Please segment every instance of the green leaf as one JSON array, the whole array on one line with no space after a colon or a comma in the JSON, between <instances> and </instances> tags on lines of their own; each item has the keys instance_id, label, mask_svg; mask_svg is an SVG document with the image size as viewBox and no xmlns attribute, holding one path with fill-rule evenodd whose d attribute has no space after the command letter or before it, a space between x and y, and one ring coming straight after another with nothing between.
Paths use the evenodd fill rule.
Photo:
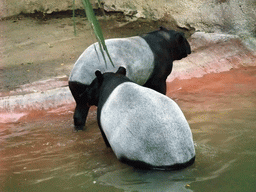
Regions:
<instances>
[{"instance_id":1,"label":"green leaf","mask_svg":"<svg viewBox=\"0 0 256 192\"><path fill-rule=\"evenodd\" d=\"M99 44L100 49L104 59L106 66L107 66L106 60L105 58L104 51L105 51L110 61L114 68L113 60L112 62L112 60L107 49L107 46L106 46L104 37L99 23L94 13L93 9L89 0L82 0L83 5L89 22L91 23L95 34Z\"/></svg>"}]
</instances>

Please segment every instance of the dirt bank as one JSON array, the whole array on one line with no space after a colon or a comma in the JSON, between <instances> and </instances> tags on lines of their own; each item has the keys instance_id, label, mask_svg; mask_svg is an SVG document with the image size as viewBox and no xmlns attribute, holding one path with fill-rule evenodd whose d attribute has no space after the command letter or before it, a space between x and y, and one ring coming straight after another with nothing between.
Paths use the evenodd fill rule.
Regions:
<instances>
[{"instance_id":1,"label":"dirt bank","mask_svg":"<svg viewBox=\"0 0 256 192\"><path fill-rule=\"evenodd\" d=\"M21 15L19 16L0 21L1 51L1 58L0 68L1 72L0 77L3 81L0 85L0 92L4 92L13 90L24 84L29 84L35 81L44 80L55 77L67 77L74 63L82 52L90 45L96 41L95 37L89 24L85 17L76 17L77 36L74 35L73 22L69 11L44 17L37 14L26 16ZM142 34L157 29L159 26L164 25L170 28L178 29L174 24L158 21L160 22L150 22L142 20L129 23L120 15L116 14L112 16L108 16L106 21L102 18L100 18L100 22L105 38L124 37Z\"/></svg>"}]
</instances>

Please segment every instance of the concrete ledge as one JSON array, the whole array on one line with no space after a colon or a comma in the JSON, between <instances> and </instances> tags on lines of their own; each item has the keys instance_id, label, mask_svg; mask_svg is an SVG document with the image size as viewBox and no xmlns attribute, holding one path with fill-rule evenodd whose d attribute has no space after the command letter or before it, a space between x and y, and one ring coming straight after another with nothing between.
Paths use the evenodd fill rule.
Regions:
<instances>
[{"instance_id":1,"label":"concrete ledge","mask_svg":"<svg viewBox=\"0 0 256 192\"><path fill-rule=\"evenodd\" d=\"M9 112L17 111L38 110L46 110L48 109L60 107L61 105L74 103L74 100L68 87L63 87L65 88L58 88L37 93L32 93L24 95L10 96L0 98L0 112Z\"/></svg>"},{"instance_id":2,"label":"concrete ledge","mask_svg":"<svg viewBox=\"0 0 256 192\"><path fill-rule=\"evenodd\" d=\"M238 36L234 35L219 34L213 33L196 32L191 36L190 41L192 52L189 56L179 61L174 62L173 70L167 81L171 81L175 79L189 79L195 77L199 78L206 74L211 73L217 73L230 70L230 69L235 68L251 66L256 66L256 56L254 52L246 47Z\"/></svg>"}]
</instances>

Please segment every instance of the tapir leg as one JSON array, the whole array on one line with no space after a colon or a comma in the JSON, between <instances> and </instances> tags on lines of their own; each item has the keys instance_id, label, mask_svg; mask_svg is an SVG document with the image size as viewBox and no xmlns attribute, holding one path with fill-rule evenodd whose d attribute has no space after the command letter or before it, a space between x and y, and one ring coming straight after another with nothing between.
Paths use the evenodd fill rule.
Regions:
<instances>
[{"instance_id":1,"label":"tapir leg","mask_svg":"<svg viewBox=\"0 0 256 192\"><path fill-rule=\"evenodd\" d=\"M104 132L100 124L99 125L99 126L102 136L107 147L111 147Z\"/></svg>"},{"instance_id":2,"label":"tapir leg","mask_svg":"<svg viewBox=\"0 0 256 192\"><path fill-rule=\"evenodd\" d=\"M156 91L165 95L166 93L166 79L160 79L150 78L143 86L150 88Z\"/></svg>"},{"instance_id":3,"label":"tapir leg","mask_svg":"<svg viewBox=\"0 0 256 192\"><path fill-rule=\"evenodd\" d=\"M85 90L87 86L77 82L69 82L69 87L74 98L76 102L76 106L74 114L74 120L75 130L83 130L84 126L85 126L86 120L88 113L90 107L87 104L86 98L80 98L80 96Z\"/></svg>"},{"instance_id":4,"label":"tapir leg","mask_svg":"<svg viewBox=\"0 0 256 192\"><path fill-rule=\"evenodd\" d=\"M81 130L83 130L84 127L86 122L87 114L88 116L89 107L86 105L80 104L82 103L77 103L74 114L73 119L74 117L74 121L75 129L76 131Z\"/></svg>"},{"instance_id":5,"label":"tapir leg","mask_svg":"<svg viewBox=\"0 0 256 192\"><path fill-rule=\"evenodd\" d=\"M153 74L151 76L143 86L150 88L156 91L165 95L166 95L166 80L169 74L171 73L172 69L172 62L170 61L168 62L164 60L163 62L161 59L157 59L159 60L155 65L159 67L155 67L154 70Z\"/></svg>"}]
</instances>

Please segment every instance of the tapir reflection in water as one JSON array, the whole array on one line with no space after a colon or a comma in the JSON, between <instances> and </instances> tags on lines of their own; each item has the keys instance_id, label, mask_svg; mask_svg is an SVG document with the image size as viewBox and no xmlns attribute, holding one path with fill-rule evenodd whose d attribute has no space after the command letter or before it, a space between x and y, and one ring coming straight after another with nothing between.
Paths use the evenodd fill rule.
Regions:
<instances>
[{"instance_id":1,"label":"tapir reflection in water","mask_svg":"<svg viewBox=\"0 0 256 192\"><path fill-rule=\"evenodd\" d=\"M193 164L195 159L195 152L192 135L189 125L184 115L178 105L170 98L154 90L138 85L125 76L127 70L121 66L116 73L110 72L102 74L98 69L95 73L96 77L93 81L84 91L81 98L86 100L88 105L94 105L98 106L97 111L97 116L98 124L105 142L107 146L112 148L116 156L120 161L141 169L153 169L174 170L181 169Z\"/></svg>"},{"instance_id":2,"label":"tapir reflection in water","mask_svg":"<svg viewBox=\"0 0 256 192\"><path fill-rule=\"evenodd\" d=\"M102 73L107 72L113 72L117 71L118 67L121 66L125 67L127 71L127 77L136 83L155 90L166 95L166 79L171 72L174 60L179 60L191 53L190 46L183 33L178 32L161 27L160 29L143 35L125 38L118 38L105 40L110 55L115 67L113 67L108 59L106 65L97 43L90 46L83 52L76 62L71 72L69 79L69 87L76 102L76 107L74 117L75 130L81 130L84 128L89 108L85 99L81 99L80 96L86 88L86 87L90 85L94 78L94 72L99 69Z\"/></svg>"}]
</instances>

